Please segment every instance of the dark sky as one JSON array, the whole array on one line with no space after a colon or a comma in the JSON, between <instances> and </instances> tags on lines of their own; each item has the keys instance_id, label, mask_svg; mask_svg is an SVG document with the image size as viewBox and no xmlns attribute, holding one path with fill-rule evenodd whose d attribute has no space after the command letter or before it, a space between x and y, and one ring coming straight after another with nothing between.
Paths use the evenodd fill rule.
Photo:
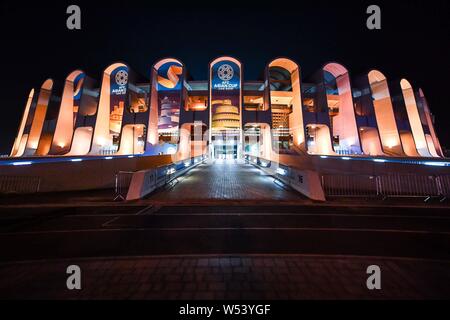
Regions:
<instances>
[{"instance_id":1,"label":"dark sky","mask_svg":"<svg viewBox=\"0 0 450 320\"><path fill-rule=\"evenodd\" d=\"M354 77L373 68L379 69L390 79L408 78L415 86L421 86L427 95L431 108L437 119L437 129L442 145L450 146L449 96L449 65L450 5L448 0L408 1L343 1L297 0L295 7L286 1L256 2L210 1L205 3L162 1L166 6L156 5L151 1L90 1L90 2L70 1L41 2L1 1L1 27L2 75L0 79L2 91L0 126L0 154L9 153L17 130L29 90L40 85L48 76L61 83L72 70L80 68L99 80L103 68L117 60L127 61L134 70L148 77L152 63L168 55L183 60L194 79L206 80L208 62L219 55L233 55L244 63L245 80L253 80L260 76L266 63L277 56L287 56L299 62L304 78L329 61L337 61L345 65ZM66 27L66 7L71 4L79 4L82 10L82 31L69 31ZM373 3L380 5L382 12L382 31L369 31L366 27L366 8Z\"/></svg>"}]
</instances>

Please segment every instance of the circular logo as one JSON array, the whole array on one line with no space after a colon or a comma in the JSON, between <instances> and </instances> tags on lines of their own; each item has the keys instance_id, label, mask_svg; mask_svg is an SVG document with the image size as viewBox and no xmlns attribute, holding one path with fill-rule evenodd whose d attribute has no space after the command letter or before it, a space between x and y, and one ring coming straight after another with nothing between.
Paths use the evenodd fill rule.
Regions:
<instances>
[{"instance_id":1,"label":"circular logo","mask_svg":"<svg viewBox=\"0 0 450 320\"><path fill-rule=\"evenodd\" d=\"M121 70L117 72L115 78L117 84L122 86L127 84L128 80L128 73L126 72L127 71Z\"/></svg>"},{"instance_id":2,"label":"circular logo","mask_svg":"<svg viewBox=\"0 0 450 320\"><path fill-rule=\"evenodd\" d=\"M226 64L222 65L221 65L218 70L218 77L223 81L228 81L232 79L234 75L234 71L232 67L230 65Z\"/></svg>"}]
</instances>

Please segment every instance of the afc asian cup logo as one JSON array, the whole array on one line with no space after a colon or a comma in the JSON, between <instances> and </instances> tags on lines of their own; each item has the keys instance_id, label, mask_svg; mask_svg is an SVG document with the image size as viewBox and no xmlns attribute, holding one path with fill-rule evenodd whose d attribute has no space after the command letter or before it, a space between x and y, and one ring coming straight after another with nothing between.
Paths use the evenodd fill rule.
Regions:
<instances>
[{"instance_id":1,"label":"afc asian cup logo","mask_svg":"<svg viewBox=\"0 0 450 320\"><path fill-rule=\"evenodd\" d=\"M123 86L127 84L128 82L128 73L126 71L122 70L121 70L117 72L115 76L115 80L118 85Z\"/></svg>"},{"instance_id":2,"label":"afc asian cup logo","mask_svg":"<svg viewBox=\"0 0 450 320\"><path fill-rule=\"evenodd\" d=\"M223 65L222 65L218 68L218 72L217 73L220 80L224 81L228 81L232 79L234 75L234 71L232 67L230 65L226 64Z\"/></svg>"}]
</instances>

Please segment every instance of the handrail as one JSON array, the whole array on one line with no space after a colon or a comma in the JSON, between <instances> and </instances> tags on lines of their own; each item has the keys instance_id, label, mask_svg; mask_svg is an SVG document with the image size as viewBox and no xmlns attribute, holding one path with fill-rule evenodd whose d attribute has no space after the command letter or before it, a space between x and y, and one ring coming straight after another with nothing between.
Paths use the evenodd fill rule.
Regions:
<instances>
[{"instance_id":1,"label":"handrail","mask_svg":"<svg viewBox=\"0 0 450 320\"><path fill-rule=\"evenodd\" d=\"M116 188L115 200L136 200L144 197L158 188L160 188L170 183L175 179L184 174L191 169L204 162L208 158L204 155L195 157L166 165L159 166L151 169L133 172L131 174L131 178L128 184L125 184L119 188ZM121 181L120 175L127 175L131 173L121 173L120 171L116 176L116 181ZM126 182L126 177L122 179Z\"/></svg>"}]
</instances>

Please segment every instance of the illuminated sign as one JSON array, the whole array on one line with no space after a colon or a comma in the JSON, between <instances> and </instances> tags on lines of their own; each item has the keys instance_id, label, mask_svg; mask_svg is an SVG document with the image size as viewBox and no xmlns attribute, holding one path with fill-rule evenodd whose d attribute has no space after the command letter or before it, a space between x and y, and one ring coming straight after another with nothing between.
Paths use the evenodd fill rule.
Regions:
<instances>
[{"instance_id":1,"label":"illuminated sign","mask_svg":"<svg viewBox=\"0 0 450 320\"><path fill-rule=\"evenodd\" d=\"M232 90L239 90L240 86L240 77L239 66L235 63L231 61L222 61L215 64L212 68L212 81L211 85L213 90L227 91Z\"/></svg>"},{"instance_id":2,"label":"illuminated sign","mask_svg":"<svg viewBox=\"0 0 450 320\"><path fill-rule=\"evenodd\" d=\"M157 91L167 90L181 90L183 69L182 65L176 62L168 62L164 64L157 70L158 86Z\"/></svg>"},{"instance_id":3,"label":"illuminated sign","mask_svg":"<svg viewBox=\"0 0 450 320\"><path fill-rule=\"evenodd\" d=\"M240 117L240 91L241 87L240 78L240 67L234 62L230 60L222 60L211 66L211 85L211 127L216 130L234 130L239 129L241 120Z\"/></svg>"},{"instance_id":4,"label":"illuminated sign","mask_svg":"<svg viewBox=\"0 0 450 320\"><path fill-rule=\"evenodd\" d=\"M111 77L111 94L116 95L124 95L127 93L128 75L128 68L124 66L116 69L112 72Z\"/></svg>"}]
</instances>

